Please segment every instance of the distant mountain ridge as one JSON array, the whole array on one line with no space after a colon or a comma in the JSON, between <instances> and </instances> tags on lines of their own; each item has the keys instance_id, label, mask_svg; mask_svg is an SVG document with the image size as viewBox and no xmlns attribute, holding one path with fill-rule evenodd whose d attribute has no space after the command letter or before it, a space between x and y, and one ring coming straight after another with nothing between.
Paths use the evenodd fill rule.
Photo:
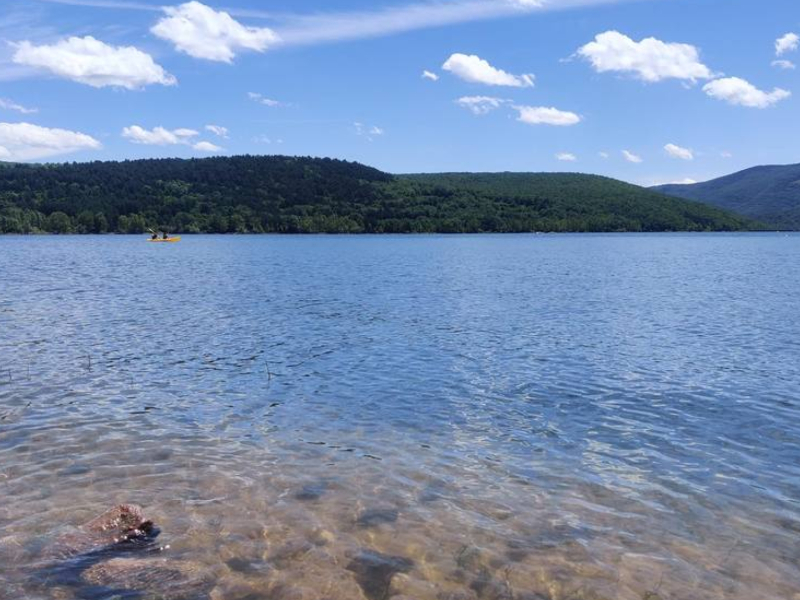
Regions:
<instances>
[{"instance_id":1,"label":"distant mountain ridge","mask_svg":"<svg viewBox=\"0 0 800 600\"><path fill-rule=\"evenodd\" d=\"M199 159L159 159L42 165L0 163L0 233L142 233L149 228L181 233L425 233L677 231L721 231L753 228L758 225L743 217L704 204L673 198L644 188L605 177L570 173L460 173L393 175L357 163L325 158L248 155Z\"/></svg>"},{"instance_id":2,"label":"distant mountain ridge","mask_svg":"<svg viewBox=\"0 0 800 600\"><path fill-rule=\"evenodd\" d=\"M759 166L705 182L685 185L681 184L672 184L657 186L651 189L673 196L703 202L761 221L777 228L788 229L800 229L800 164L784 165Z\"/></svg>"}]
</instances>

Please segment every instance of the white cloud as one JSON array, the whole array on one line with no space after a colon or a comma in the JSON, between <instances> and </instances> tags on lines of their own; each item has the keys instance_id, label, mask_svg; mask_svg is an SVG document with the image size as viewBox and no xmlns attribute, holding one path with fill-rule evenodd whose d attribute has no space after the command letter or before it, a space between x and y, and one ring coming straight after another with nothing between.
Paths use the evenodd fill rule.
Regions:
<instances>
[{"instance_id":1,"label":"white cloud","mask_svg":"<svg viewBox=\"0 0 800 600\"><path fill-rule=\"evenodd\" d=\"M51 45L34 46L29 40L16 43L13 61L17 64L48 70L58 76L98 88L107 86L131 89L138 89L150 84L172 85L176 84L176 79L153 60L151 56L131 46L117 47L109 45L90 36L81 38L71 37Z\"/></svg>"},{"instance_id":2,"label":"white cloud","mask_svg":"<svg viewBox=\"0 0 800 600\"><path fill-rule=\"evenodd\" d=\"M722 151L719 155L723 158L732 158L733 156L733 154L729 151Z\"/></svg>"},{"instance_id":3,"label":"white cloud","mask_svg":"<svg viewBox=\"0 0 800 600\"><path fill-rule=\"evenodd\" d=\"M698 181L689 177L681 179L653 179L647 180L641 183L644 187L652 187L666 185L689 185L693 184L698 183Z\"/></svg>"},{"instance_id":4,"label":"white cloud","mask_svg":"<svg viewBox=\"0 0 800 600\"><path fill-rule=\"evenodd\" d=\"M598 156L603 159L608 159L610 158L610 154L608 152L602 151L598 153Z\"/></svg>"},{"instance_id":5,"label":"white cloud","mask_svg":"<svg viewBox=\"0 0 800 600\"><path fill-rule=\"evenodd\" d=\"M137 125L123 128L122 136L134 143L148 145L174 145L186 142L185 137L194 137L186 134L191 130L168 130L162 127L156 127L151 130L147 130Z\"/></svg>"},{"instance_id":6,"label":"white cloud","mask_svg":"<svg viewBox=\"0 0 800 600\"><path fill-rule=\"evenodd\" d=\"M211 124L205 126L205 130L206 130L222 138L228 138L229 131L228 128L221 126Z\"/></svg>"},{"instance_id":7,"label":"white cloud","mask_svg":"<svg viewBox=\"0 0 800 600\"><path fill-rule=\"evenodd\" d=\"M670 157L689 161L694 160L694 152L690 149L684 148L671 143L664 145L664 149Z\"/></svg>"},{"instance_id":8,"label":"white cloud","mask_svg":"<svg viewBox=\"0 0 800 600\"><path fill-rule=\"evenodd\" d=\"M252 100L261 104L265 105L269 107L278 107L285 106L285 104L279 101L272 99L266 97L259 93L249 92L248 97Z\"/></svg>"},{"instance_id":9,"label":"white cloud","mask_svg":"<svg viewBox=\"0 0 800 600\"><path fill-rule=\"evenodd\" d=\"M422 74L422 78L427 79L433 81L438 81L440 76L435 73L428 70L423 70Z\"/></svg>"},{"instance_id":10,"label":"white cloud","mask_svg":"<svg viewBox=\"0 0 800 600\"><path fill-rule=\"evenodd\" d=\"M253 138L253 142L257 143L270 144L282 144L284 143L282 139L276 139L274 140L265 135L260 135Z\"/></svg>"},{"instance_id":11,"label":"white cloud","mask_svg":"<svg viewBox=\"0 0 800 600\"><path fill-rule=\"evenodd\" d=\"M551 107L513 106L513 108L519 112L518 120L524 123L532 125L537 125L541 124L557 126L571 126L582 122L582 117L572 112L564 111Z\"/></svg>"},{"instance_id":12,"label":"white cloud","mask_svg":"<svg viewBox=\"0 0 800 600\"><path fill-rule=\"evenodd\" d=\"M622 153L625 159L629 162L637 164L642 163L643 159L639 156L627 150L623 150Z\"/></svg>"},{"instance_id":13,"label":"white cloud","mask_svg":"<svg viewBox=\"0 0 800 600\"><path fill-rule=\"evenodd\" d=\"M227 9L230 16L246 18L266 18L279 23L274 29L281 45L319 44L347 40L381 37L404 32L505 17L512 17L528 13L550 11L609 4L616 4L620 0L561 0L557 2L544 0L450 0L442 1L413 2L368 10L361 10L346 12L327 12L315 11L308 14L297 14L267 11L256 8ZM162 10L156 3L133 2L128 0L39 0L59 4L117 9L126 9L158 12Z\"/></svg>"},{"instance_id":14,"label":"white cloud","mask_svg":"<svg viewBox=\"0 0 800 600\"><path fill-rule=\"evenodd\" d=\"M181 128L170 130L159 126L149 130L136 125L123 128L122 136L136 144L165 146L174 145L185 145L202 152L217 152L225 150L209 141L196 141L193 139L200 135L198 131L187 128ZM217 126L205 126L210 131L209 127Z\"/></svg>"},{"instance_id":15,"label":"white cloud","mask_svg":"<svg viewBox=\"0 0 800 600\"><path fill-rule=\"evenodd\" d=\"M443 69L452 73L463 80L472 83L478 83L492 86L529 87L534 86L534 78L533 74L513 75L492 66L486 61L475 55L468 55L457 53L450 56L443 65Z\"/></svg>"},{"instance_id":16,"label":"white cloud","mask_svg":"<svg viewBox=\"0 0 800 600\"><path fill-rule=\"evenodd\" d=\"M793 70L796 68L795 64L788 60L783 59L781 60L776 60L771 63L771 66L785 70Z\"/></svg>"},{"instance_id":17,"label":"white cloud","mask_svg":"<svg viewBox=\"0 0 800 600\"><path fill-rule=\"evenodd\" d=\"M207 141L200 141L192 145L192 148L198 151L207 152L219 152L224 149L216 145Z\"/></svg>"},{"instance_id":18,"label":"white cloud","mask_svg":"<svg viewBox=\"0 0 800 600\"><path fill-rule=\"evenodd\" d=\"M570 153L560 153L556 154L556 159L560 161L569 162L573 162L577 161L577 157L574 154Z\"/></svg>"},{"instance_id":19,"label":"white cloud","mask_svg":"<svg viewBox=\"0 0 800 600\"><path fill-rule=\"evenodd\" d=\"M96 150L102 147L99 141L88 135L78 132L61 129L44 127L22 122L20 123L0 123L0 158L7 160L20 161L35 160L85 150Z\"/></svg>"},{"instance_id":20,"label":"white cloud","mask_svg":"<svg viewBox=\"0 0 800 600\"><path fill-rule=\"evenodd\" d=\"M8 99L0 98L0 109L14 110L23 114L31 114L39 112L37 108L29 108L12 101Z\"/></svg>"},{"instance_id":21,"label":"white cloud","mask_svg":"<svg viewBox=\"0 0 800 600\"><path fill-rule=\"evenodd\" d=\"M433 2L417 2L373 9L347 12L317 12L305 15L290 15L282 20L281 26L276 28L282 44L289 45L314 44L386 36L404 32L508 16L514 16L535 10L548 8L537 0L452 0ZM615 0L570 0L570 4L605 4Z\"/></svg>"},{"instance_id":22,"label":"white cloud","mask_svg":"<svg viewBox=\"0 0 800 600\"><path fill-rule=\"evenodd\" d=\"M199 132L195 130L186 128L179 128L172 131L179 138L188 138L198 136Z\"/></svg>"},{"instance_id":23,"label":"white cloud","mask_svg":"<svg viewBox=\"0 0 800 600\"><path fill-rule=\"evenodd\" d=\"M248 27L241 24L224 11L217 11L195 0L173 7L163 7L167 16L161 19L151 28L151 32L162 39L172 42L177 50L195 58L230 63L235 58L237 51L246 50L262 52L279 41L278 36L269 28Z\"/></svg>"},{"instance_id":24,"label":"white cloud","mask_svg":"<svg viewBox=\"0 0 800 600\"><path fill-rule=\"evenodd\" d=\"M476 115L484 115L501 107L507 100L495 97L481 96L467 96L459 98L455 102L461 107L471 111Z\"/></svg>"},{"instance_id":25,"label":"white cloud","mask_svg":"<svg viewBox=\"0 0 800 600\"><path fill-rule=\"evenodd\" d=\"M596 72L617 72L630 73L647 82L656 82L671 78L693 81L700 79L711 79L713 75L709 68L700 62L698 49L691 45L679 43L667 43L652 37L637 42L625 35L616 31L608 31L596 36L594 41L583 46L577 51L578 55L590 61Z\"/></svg>"},{"instance_id":26,"label":"white cloud","mask_svg":"<svg viewBox=\"0 0 800 600\"><path fill-rule=\"evenodd\" d=\"M771 93L760 90L747 81L737 77L730 77L713 81L705 85L703 89L708 96L725 101L731 104L754 108L765 109L791 96L791 92L776 87Z\"/></svg>"},{"instance_id":27,"label":"white cloud","mask_svg":"<svg viewBox=\"0 0 800 600\"><path fill-rule=\"evenodd\" d=\"M360 122L354 122L353 126L355 129L356 135L361 136L365 136L368 141L373 141L374 137L380 136L384 135L385 131L381 128L377 126L366 126Z\"/></svg>"},{"instance_id":28,"label":"white cloud","mask_svg":"<svg viewBox=\"0 0 800 600\"><path fill-rule=\"evenodd\" d=\"M775 46L776 56L781 56L786 53L796 51L800 42L800 36L794 33L787 33L775 41Z\"/></svg>"}]
</instances>

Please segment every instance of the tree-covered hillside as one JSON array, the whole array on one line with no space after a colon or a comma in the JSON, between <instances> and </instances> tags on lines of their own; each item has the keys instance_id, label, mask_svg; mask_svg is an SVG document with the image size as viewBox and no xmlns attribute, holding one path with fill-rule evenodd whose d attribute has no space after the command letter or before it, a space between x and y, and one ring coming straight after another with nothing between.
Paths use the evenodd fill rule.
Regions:
<instances>
[{"instance_id":1,"label":"tree-covered hillside","mask_svg":"<svg viewBox=\"0 0 800 600\"><path fill-rule=\"evenodd\" d=\"M778 228L789 229L800 229L800 164L780 166L759 166L706 182L687 185L665 185L653 188L663 193L706 203L756 219Z\"/></svg>"},{"instance_id":2,"label":"tree-covered hillside","mask_svg":"<svg viewBox=\"0 0 800 600\"><path fill-rule=\"evenodd\" d=\"M169 159L41 165L3 164L0 168L0 233L54 232L59 233L143 233L149 228L178 232L257 233L311 233L458 232L735 230L754 226L744 218L700 204L669 198L658 193L607 178L575 174L454 174L393 176L359 164L340 160L273 156L240 156L185 160Z\"/></svg>"}]
</instances>

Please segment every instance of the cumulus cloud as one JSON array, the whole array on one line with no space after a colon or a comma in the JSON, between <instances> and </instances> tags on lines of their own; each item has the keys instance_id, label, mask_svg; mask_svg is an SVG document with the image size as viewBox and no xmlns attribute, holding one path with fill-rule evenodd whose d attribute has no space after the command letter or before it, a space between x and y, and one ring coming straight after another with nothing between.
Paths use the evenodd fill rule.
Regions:
<instances>
[{"instance_id":1,"label":"cumulus cloud","mask_svg":"<svg viewBox=\"0 0 800 600\"><path fill-rule=\"evenodd\" d=\"M0 109L14 110L23 114L32 114L38 112L38 108L29 108L8 99L0 98Z\"/></svg>"},{"instance_id":2,"label":"cumulus cloud","mask_svg":"<svg viewBox=\"0 0 800 600\"><path fill-rule=\"evenodd\" d=\"M128 127L123 128L122 136L134 143L148 145L174 145L183 143L187 143L187 139L196 136L197 132L193 130L185 129L168 130L162 127L156 127L151 130L147 130L137 125L133 125Z\"/></svg>"},{"instance_id":3,"label":"cumulus cloud","mask_svg":"<svg viewBox=\"0 0 800 600\"><path fill-rule=\"evenodd\" d=\"M472 83L478 83L493 86L503 86L523 88L534 86L534 78L533 74L513 75L495 67L476 55L468 55L457 53L450 56L447 61L443 64L442 68L465 81Z\"/></svg>"},{"instance_id":4,"label":"cumulus cloud","mask_svg":"<svg viewBox=\"0 0 800 600\"><path fill-rule=\"evenodd\" d=\"M776 56L781 56L789 52L796 51L800 42L800 36L794 33L787 33L775 41L775 46Z\"/></svg>"},{"instance_id":5,"label":"cumulus cloud","mask_svg":"<svg viewBox=\"0 0 800 600\"><path fill-rule=\"evenodd\" d=\"M551 107L515 106L512 107L520 113L517 120L530 125L537 125L570 126L578 124L582 121L582 117L575 113L561 110Z\"/></svg>"},{"instance_id":6,"label":"cumulus cloud","mask_svg":"<svg viewBox=\"0 0 800 600\"><path fill-rule=\"evenodd\" d=\"M207 152L219 152L224 149L210 142L206 141L201 141L196 143L192 144L192 148L198 151Z\"/></svg>"},{"instance_id":7,"label":"cumulus cloud","mask_svg":"<svg viewBox=\"0 0 800 600\"><path fill-rule=\"evenodd\" d=\"M177 50L196 58L221 62L231 63L238 51L247 50L262 52L279 41L277 34L269 28L248 27L241 24L224 11L217 11L208 6L194 0L175 7L163 7L167 16L160 19L150 30L153 34L172 43Z\"/></svg>"},{"instance_id":8,"label":"cumulus cloud","mask_svg":"<svg viewBox=\"0 0 800 600\"><path fill-rule=\"evenodd\" d=\"M0 123L0 158L6 160L21 161L34 160L61 155L83 150L96 150L102 147L100 142L87 134L68 130L44 127L22 122L20 123Z\"/></svg>"},{"instance_id":9,"label":"cumulus cloud","mask_svg":"<svg viewBox=\"0 0 800 600\"><path fill-rule=\"evenodd\" d=\"M229 131L228 128L221 126L211 124L205 126L205 130L206 130L222 138L228 138Z\"/></svg>"},{"instance_id":10,"label":"cumulus cloud","mask_svg":"<svg viewBox=\"0 0 800 600\"><path fill-rule=\"evenodd\" d=\"M28 41L16 43L12 61L18 64L47 70L58 76L98 88L110 86L131 89L139 89L150 84L174 85L176 81L175 77L168 73L147 54L131 46L111 46L90 36L82 37L71 37L51 45L35 45Z\"/></svg>"},{"instance_id":11,"label":"cumulus cloud","mask_svg":"<svg viewBox=\"0 0 800 600\"><path fill-rule=\"evenodd\" d=\"M613 72L630 73L646 82L656 82L671 78L693 81L700 79L709 79L713 77L711 70L700 61L698 49L691 45L679 43L669 43L650 37L638 42L617 31L608 31L596 36L595 40L578 49L577 54L590 62L597 72Z\"/></svg>"},{"instance_id":12,"label":"cumulus cloud","mask_svg":"<svg viewBox=\"0 0 800 600\"><path fill-rule=\"evenodd\" d=\"M578 160L575 154L569 153L563 152L565 153L560 153L556 154L556 159L560 161L569 162L574 162Z\"/></svg>"},{"instance_id":13,"label":"cumulus cloud","mask_svg":"<svg viewBox=\"0 0 800 600\"><path fill-rule=\"evenodd\" d=\"M285 106L285 104L279 101L266 97L259 93L249 92L248 97L252 100L263 105L271 107L276 107Z\"/></svg>"},{"instance_id":14,"label":"cumulus cloud","mask_svg":"<svg viewBox=\"0 0 800 600\"><path fill-rule=\"evenodd\" d=\"M776 60L771 63L772 67L779 68L785 70L793 70L796 68L795 64L788 60L783 59L779 60Z\"/></svg>"},{"instance_id":15,"label":"cumulus cloud","mask_svg":"<svg viewBox=\"0 0 800 600\"><path fill-rule=\"evenodd\" d=\"M199 135L199 131L188 128L181 128L170 130L160 126L154 128L150 130L145 129L137 125L133 125L122 129L122 136L135 144L164 146L175 145L184 145L189 146L195 150L205 152L216 152L221 151L224 149L214 144L206 141L195 141L195 138Z\"/></svg>"},{"instance_id":16,"label":"cumulus cloud","mask_svg":"<svg viewBox=\"0 0 800 600\"><path fill-rule=\"evenodd\" d=\"M642 163L643 159L639 156L627 150L623 150L622 153L624 158L629 162L637 164Z\"/></svg>"},{"instance_id":17,"label":"cumulus cloud","mask_svg":"<svg viewBox=\"0 0 800 600\"><path fill-rule=\"evenodd\" d=\"M664 146L664 149L670 157L689 161L694 160L694 152L690 149L684 148L674 144L670 143Z\"/></svg>"},{"instance_id":18,"label":"cumulus cloud","mask_svg":"<svg viewBox=\"0 0 800 600\"><path fill-rule=\"evenodd\" d=\"M730 77L713 81L705 85L703 89L708 96L725 101L731 104L760 109L765 109L791 96L791 92L776 87L771 93L760 90L746 80L736 77Z\"/></svg>"},{"instance_id":19,"label":"cumulus cloud","mask_svg":"<svg viewBox=\"0 0 800 600\"><path fill-rule=\"evenodd\" d=\"M428 70L423 70L421 77L432 81L438 81L440 76L435 73Z\"/></svg>"},{"instance_id":20,"label":"cumulus cloud","mask_svg":"<svg viewBox=\"0 0 800 600\"><path fill-rule=\"evenodd\" d=\"M466 96L455 100L456 104L470 111L476 115L484 115L501 107L501 106L508 101L500 98L485 96Z\"/></svg>"}]
</instances>

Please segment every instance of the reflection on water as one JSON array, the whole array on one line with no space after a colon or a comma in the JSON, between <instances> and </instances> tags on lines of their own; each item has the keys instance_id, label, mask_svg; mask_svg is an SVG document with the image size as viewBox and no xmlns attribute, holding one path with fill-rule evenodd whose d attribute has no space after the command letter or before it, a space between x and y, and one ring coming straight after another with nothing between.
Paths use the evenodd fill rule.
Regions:
<instances>
[{"instance_id":1,"label":"reflection on water","mask_svg":"<svg viewBox=\"0 0 800 600\"><path fill-rule=\"evenodd\" d=\"M0 598L80 598L414 600L800 599L800 313L800 237L761 235L654 235L648 236L192 237L166 248L129 237L0 238ZM155 544L102 550L66 564L50 559L64 535L120 502L140 504L162 531Z\"/></svg>"}]
</instances>

